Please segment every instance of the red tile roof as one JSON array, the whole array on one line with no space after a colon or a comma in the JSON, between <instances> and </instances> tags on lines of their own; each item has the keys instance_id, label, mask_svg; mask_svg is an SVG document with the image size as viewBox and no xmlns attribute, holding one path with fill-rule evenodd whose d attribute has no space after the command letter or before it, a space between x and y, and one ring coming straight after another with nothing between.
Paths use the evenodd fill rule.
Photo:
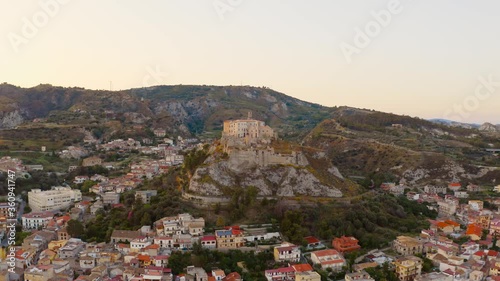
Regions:
<instances>
[{"instance_id":1,"label":"red tile roof","mask_svg":"<svg viewBox=\"0 0 500 281\"><path fill-rule=\"evenodd\" d=\"M201 239L201 241L215 241L216 239L217 238L213 235L205 235L207 236L203 236Z\"/></svg>"},{"instance_id":2,"label":"red tile roof","mask_svg":"<svg viewBox=\"0 0 500 281\"><path fill-rule=\"evenodd\" d=\"M297 265L292 265L292 269L293 267L296 272L303 272L312 271L313 269L311 265L309 264L295 264Z\"/></svg>"},{"instance_id":3,"label":"red tile roof","mask_svg":"<svg viewBox=\"0 0 500 281\"><path fill-rule=\"evenodd\" d=\"M331 249L327 249L325 250L321 250L312 252L312 254L314 254L318 257L331 256L336 255L340 255L338 251Z\"/></svg>"},{"instance_id":4,"label":"red tile roof","mask_svg":"<svg viewBox=\"0 0 500 281\"><path fill-rule=\"evenodd\" d=\"M446 223L455 227L459 227L460 225L460 224L454 221L450 220L445 220Z\"/></svg>"},{"instance_id":5,"label":"red tile roof","mask_svg":"<svg viewBox=\"0 0 500 281\"><path fill-rule=\"evenodd\" d=\"M475 224L469 224L466 231L466 235L478 235L476 236L481 237L482 235L482 229L479 225Z\"/></svg>"},{"instance_id":6,"label":"red tile roof","mask_svg":"<svg viewBox=\"0 0 500 281\"><path fill-rule=\"evenodd\" d=\"M311 236L306 237L304 239L306 240L308 244L311 244L320 243L320 240L315 237Z\"/></svg>"},{"instance_id":7,"label":"red tile roof","mask_svg":"<svg viewBox=\"0 0 500 281\"><path fill-rule=\"evenodd\" d=\"M236 272L231 272L233 273L229 273L226 277L221 280L225 281L232 281L241 280L241 276L240 274Z\"/></svg>"}]
</instances>

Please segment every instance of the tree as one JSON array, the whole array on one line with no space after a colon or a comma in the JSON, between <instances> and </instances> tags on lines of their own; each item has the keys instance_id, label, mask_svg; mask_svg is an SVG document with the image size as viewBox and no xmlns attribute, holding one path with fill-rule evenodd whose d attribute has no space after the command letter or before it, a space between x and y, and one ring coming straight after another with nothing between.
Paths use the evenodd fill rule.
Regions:
<instances>
[{"instance_id":1,"label":"tree","mask_svg":"<svg viewBox=\"0 0 500 281\"><path fill-rule=\"evenodd\" d=\"M304 217L302 212L293 210L288 210L290 211L286 211L285 215L281 223L281 227L280 228L285 236L293 243L299 244L299 245L303 244L304 239L303 239L306 235L306 231L303 226L303 221Z\"/></svg>"},{"instance_id":2,"label":"tree","mask_svg":"<svg viewBox=\"0 0 500 281\"><path fill-rule=\"evenodd\" d=\"M91 187L95 185L96 183L97 185L97 182L89 180L85 181L82 185L81 189L82 193L88 193Z\"/></svg>"},{"instance_id":3,"label":"tree","mask_svg":"<svg viewBox=\"0 0 500 281\"><path fill-rule=\"evenodd\" d=\"M217 227L221 227L225 226L225 222L223 217L222 216L218 216L216 221L216 225Z\"/></svg>"},{"instance_id":4,"label":"tree","mask_svg":"<svg viewBox=\"0 0 500 281\"><path fill-rule=\"evenodd\" d=\"M146 214L145 212L141 219L140 224L144 226L147 225L151 225L152 222L150 214L146 212Z\"/></svg>"},{"instance_id":5,"label":"tree","mask_svg":"<svg viewBox=\"0 0 500 281\"><path fill-rule=\"evenodd\" d=\"M71 237L80 237L84 232L84 227L82 223L80 221L71 219L71 220L68 221L66 230Z\"/></svg>"}]
</instances>

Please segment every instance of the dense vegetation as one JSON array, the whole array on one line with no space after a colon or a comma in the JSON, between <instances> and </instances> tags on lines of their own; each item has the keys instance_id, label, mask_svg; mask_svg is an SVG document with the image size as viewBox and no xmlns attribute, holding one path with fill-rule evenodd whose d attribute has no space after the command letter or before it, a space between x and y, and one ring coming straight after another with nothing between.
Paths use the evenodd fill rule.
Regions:
<instances>
[{"instance_id":1,"label":"dense vegetation","mask_svg":"<svg viewBox=\"0 0 500 281\"><path fill-rule=\"evenodd\" d=\"M265 280L264 271L274 265L272 252L266 251L256 253L253 251L247 252L243 252L239 250L231 250L227 252L214 251L206 249L202 249L199 244L195 244L192 253L174 252L169 259L169 266L175 274L182 273L187 266L192 265L203 267L206 271L210 271L214 268L220 268L224 269L226 274L233 272L239 272L243 279L244 280ZM242 266L241 268L238 264Z\"/></svg>"},{"instance_id":2,"label":"dense vegetation","mask_svg":"<svg viewBox=\"0 0 500 281\"><path fill-rule=\"evenodd\" d=\"M334 202L326 204L318 204L309 207L303 206L300 210L291 210L286 212L283 218L280 218L282 233L291 241L299 244L303 243L303 237L308 234L313 234L328 241L335 237L339 237L343 235L357 237L362 247L371 249L385 247L398 235L408 233L418 233L429 226L426 218L435 218L437 213L428 209L426 205L411 201L403 197L396 197L386 194L370 194L349 202Z\"/></svg>"}]
</instances>

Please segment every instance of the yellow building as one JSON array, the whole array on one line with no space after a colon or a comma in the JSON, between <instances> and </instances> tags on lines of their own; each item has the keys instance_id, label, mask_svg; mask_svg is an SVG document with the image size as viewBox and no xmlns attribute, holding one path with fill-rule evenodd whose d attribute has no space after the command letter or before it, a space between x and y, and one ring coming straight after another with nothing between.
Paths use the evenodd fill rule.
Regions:
<instances>
[{"instance_id":1,"label":"yellow building","mask_svg":"<svg viewBox=\"0 0 500 281\"><path fill-rule=\"evenodd\" d=\"M402 255L412 255L416 254L424 252L423 251L423 242L419 241L418 239L406 236L398 236L394 242L393 243L394 250L398 253Z\"/></svg>"},{"instance_id":2,"label":"yellow building","mask_svg":"<svg viewBox=\"0 0 500 281\"><path fill-rule=\"evenodd\" d=\"M58 249L65 246L67 244L68 240L53 240L48 243L48 249L56 252L57 250Z\"/></svg>"},{"instance_id":3,"label":"yellow building","mask_svg":"<svg viewBox=\"0 0 500 281\"><path fill-rule=\"evenodd\" d=\"M399 280L404 281L410 281L414 280L418 276L420 276L422 268L422 261L420 258L413 256L408 256L397 259L394 263L395 267L396 271L395 271L397 276Z\"/></svg>"},{"instance_id":4,"label":"yellow building","mask_svg":"<svg viewBox=\"0 0 500 281\"><path fill-rule=\"evenodd\" d=\"M250 111L247 119L229 120L224 121L223 132L223 136L229 136L233 137L242 138L248 137L251 139L267 139L271 138L275 136L274 130L265 124L265 122L253 119Z\"/></svg>"},{"instance_id":5,"label":"yellow building","mask_svg":"<svg viewBox=\"0 0 500 281\"><path fill-rule=\"evenodd\" d=\"M245 246L244 245L244 238L243 233L241 230L237 229L229 228L231 229L223 230L219 230L215 231L216 240L217 248L225 248L234 249Z\"/></svg>"},{"instance_id":6,"label":"yellow building","mask_svg":"<svg viewBox=\"0 0 500 281\"><path fill-rule=\"evenodd\" d=\"M295 280L298 281L321 281L321 277L317 272L313 271L307 271L305 272L297 272L295 275Z\"/></svg>"}]
</instances>

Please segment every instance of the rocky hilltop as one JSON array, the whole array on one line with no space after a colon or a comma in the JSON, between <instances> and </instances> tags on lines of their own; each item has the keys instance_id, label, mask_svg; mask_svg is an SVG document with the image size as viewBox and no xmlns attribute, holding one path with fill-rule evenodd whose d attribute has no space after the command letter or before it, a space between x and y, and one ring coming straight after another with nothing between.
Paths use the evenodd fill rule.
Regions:
<instances>
[{"instance_id":1,"label":"rocky hilltop","mask_svg":"<svg viewBox=\"0 0 500 281\"><path fill-rule=\"evenodd\" d=\"M225 121L221 140L212 149L212 155L206 159L203 165L196 170L189 184L189 192L197 195L208 196L231 196L235 187L244 188L255 187L259 196L285 197L300 196L331 197L341 197L342 193L331 180L322 180L317 177L318 173L313 168L307 158L304 148L278 139L276 132L262 121L251 118L251 111L246 119L230 120ZM329 167L330 177L344 180L335 167Z\"/></svg>"},{"instance_id":2,"label":"rocky hilltop","mask_svg":"<svg viewBox=\"0 0 500 281\"><path fill-rule=\"evenodd\" d=\"M479 128L480 131L493 132L500 132L500 126L496 125L486 122L487 123L483 123Z\"/></svg>"},{"instance_id":3,"label":"rocky hilltop","mask_svg":"<svg viewBox=\"0 0 500 281\"><path fill-rule=\"evenodd\" d=\"M214 157L207 159L203 166L197 169L190 182L189 187L189 192L197 195L208 196L230 196L235 186L246 188L252 186L257 188L259 196L281 197L304 196L335 197L341 197L342 193L339 189L331 184L323 182L319 179L305 167L294 166L290 165L272 165L264 167L253 167L249 169L242 169L240 165L238 169L234 169L230 161L218 160Z\"/></svg>"}]
</instances>

